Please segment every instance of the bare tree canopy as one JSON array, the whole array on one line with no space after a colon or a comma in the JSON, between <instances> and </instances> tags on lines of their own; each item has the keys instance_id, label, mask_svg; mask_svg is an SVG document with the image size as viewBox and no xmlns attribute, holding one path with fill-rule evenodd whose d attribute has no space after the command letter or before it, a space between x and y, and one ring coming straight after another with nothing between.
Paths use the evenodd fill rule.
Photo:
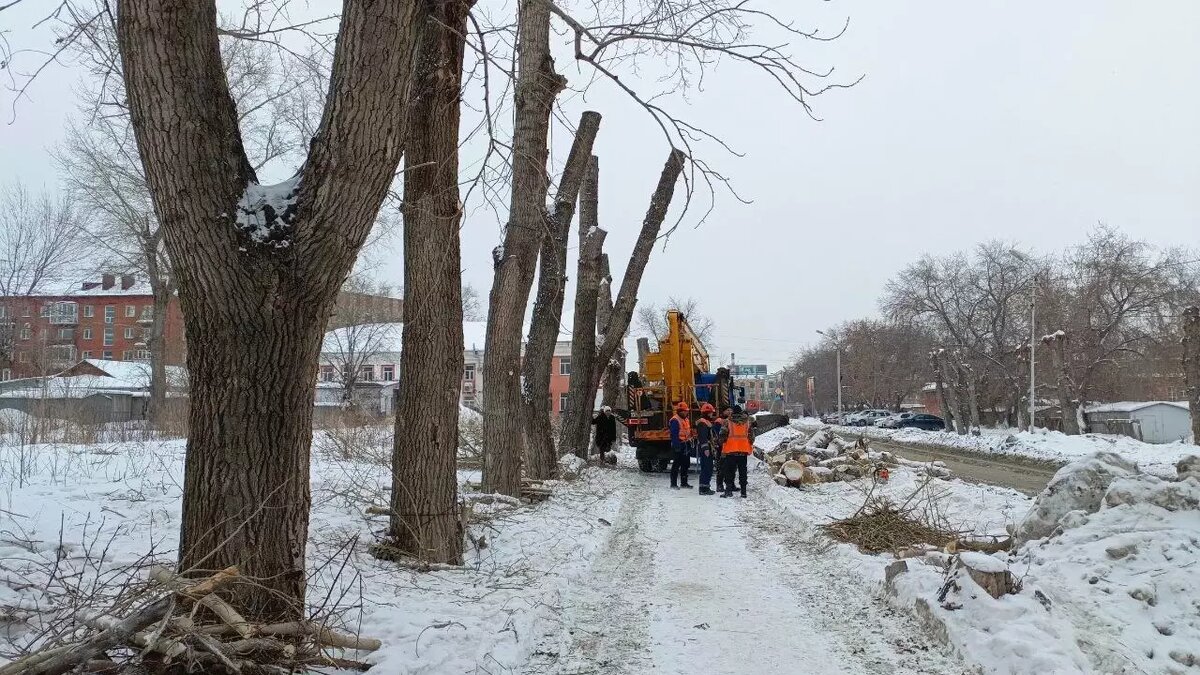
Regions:
<instances>
[{"instance_id":1,"label":"bare tree canopy","mask_svg":"<svg viewBox=\"0 0 1200 675\"><path fill-rule=\"evenodd\" d=\"M700 300L691 296L685 297L669 296L666 302L659 304L640 305L637 309L634 330L640 335L651 337L656 340L666 339L668 328L665 314L671 310L679 311L687 320L693 331L701 340L711 354L715 348L713 341L715 324L711 318L704 313Z\"/></svg>"},{"instance_id":2,"label":"bare tree canopy","mask_svg":"<svg viewBox=\"0 0 1200 675\"><path fill-rule=\"evenodd\" d=\"M19 183L0 186L0 296L23 296L60 290L54 285L64 285L78 271L84 259L84 248L79 245L83 234L77 206L69 196L54 197L47 193L36 193Z\"/></svg>"}]
</instances>

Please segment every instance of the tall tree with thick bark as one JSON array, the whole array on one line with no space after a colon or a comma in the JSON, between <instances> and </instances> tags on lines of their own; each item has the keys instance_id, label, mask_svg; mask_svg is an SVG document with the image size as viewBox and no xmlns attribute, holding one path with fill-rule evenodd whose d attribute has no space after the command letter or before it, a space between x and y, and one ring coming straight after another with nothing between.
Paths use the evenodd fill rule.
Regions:
<instances>
[{"instance_id":1,"label":"tall tree with thick bark","mask_svg":"<svg viewBox=\"0 0 1200 675\"><path fill-rule=\"evenodd\" d=\"M521 353L524 318L542 240L546 234L545 203L548 190L547 161L550 118L555 97L566 86L565 78L556 73L549 48L550 6L542 0L520 0L518 4L517 55L510 211L503 244L493 250L494 278L489 298L484 369L487 391L483 404L485 454L482 481L485 491L515 496L519 493L523 453Z\"/></svg>"},{"instance_id":2,"label":"tall tree with thick bark","mask_svg":"<svg viewBox=\"0 0 1200 675\"><path fill-rule=\"evenodd\" d=\"M1077 407L1082 401L1077 402L1074 397L1076 388L1071 376L1067 358L1068 335L1064 331L1060 330L1052 334L1043 336L1041 340L1049 349L1056 377L1062 420L1062 432L1071 435L1076 435L1081 432Z\"/></svg>"},{"instance_id":3,"label":"tall tree with thick bark","mask_svg":"<svg viewBox=\"0 0 1200 675\"><path fill-rule=\"evenodd\" d=\"M599 113L589 111L583 113L554 201L553 211L545 217L548 231L542 240L537 288L528 339L522 366L523 391L522 412L529 475L534 478L551 478L556 466L555 443L552 433L548 395L554 351L559 333L567 280L566 267L570 227L600 121Z\"/></svg>"},{"instance_id":4,"label":"tall tree with thick bark","mask_svg":"<svg viewBox=\"0 0 1200 675\"><path fill-rule=\"evenodd\" d=\"M412 79L414 54L423 23L417 0L345 0L324 110L306 159L293 178L280 185L262 185L248 160L220 54L215 2L196 0L123 0L118 7L118 38L133 127L159 224L174 267L189 343L191 401L180 539L180 569L187 571L238 565L248 582L230 591L237 607L251 620L302 617L306 583L305 554L310 503L309 474L313 390L322 335L339 289L369 233L403 153L408 130L405 94Z\"/></svg>"},{"instance_id":5,"label":"tall tree with thick bark","mask_svg":"<svg viewBox=\"0 0 1200 675\"><path fill-rule=\"evenodd\" d=\"M624 366L624 348L622 344L606 364L593 362L593 368L605 368L602 380L602 405L614 408L618 407L618 399L622 390L625 377ZM612 279L608 255L603 253L599 256L598 269L599 280L596 299L596 323L597 331L604 329L610 324L614 308L614 300L612 294Z\"/></svg>"},{"instance_id":6,"label":"tall tree with thick bark","mask_svg":"<svg viewBox=\"0 0 1200 675\"><path fill-rule=\"evenodd\" d=\"M580 219L578 231L579 249L571 347L572 376L568 394L568 413L563 420L561 439L575 443L584 438L583 447L571 447L564 443L560 444L561 450L586 457L589 420L593 402L586 399L591 376L596 369L596 331L601 257L606 231L598 226L598 158L592 157L580 196Z\"/></svg>"},{"instance_id":7,"label":"tall tree with thick bark","mask_svg":"<svg viewBox=\"0 0 1200 675\"><path fill-rule=\"evenodd\" d=\"M1183 315L1183 367L1185 374L1193 438L1193 443L1200 444L1200 307L1193 306L1186 309Z\"/></svg>"},{"instance_id":8,"label":"tall tree with thick bark","mask_svg":"<svg viewBox=\"0 0 1200 675\"><path fill-rule=\"evenodd\" d=\"M401 361L402 386L398 389L393 452L390 535L393 549L427 562L461 564L464 539L458 509L456 470L460 390L463 368L463 311L459 229L462 215L458 182L458 149L461 108L460 99L467 23L474 0L422 0L428 15L418 54L417 75L412 89L403 204L404 228L405 320Z\"/></svg>"}]
</instances>

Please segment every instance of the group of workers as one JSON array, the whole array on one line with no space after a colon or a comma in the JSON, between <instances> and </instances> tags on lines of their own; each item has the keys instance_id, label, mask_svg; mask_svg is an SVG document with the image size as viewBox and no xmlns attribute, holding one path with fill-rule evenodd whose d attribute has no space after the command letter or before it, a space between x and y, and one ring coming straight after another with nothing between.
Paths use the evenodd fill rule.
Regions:
<instances>
[{"instance_id":1,"label":"group of workers","mask_svg":"<svg viewBox=\"0 0 1200 675\"><path fill-rule=\"evenodd\" d=\"M673 456L669 483L673 489L691 489L688 479L691 455L697 457L700 466L699 483L699 495L711 495L720 493L723 498L732 497L735 488L734 479L736 473L742 498L747 498L747 461L752 451L753 433L750 420L739 405L724 409L719 418L713 405L704 402L700 408L700 417L693 426L690 420L691 409L687 403L681 402L675 405L675 413L669 420L670 440ZM717 491L713 490L710 485L716 467Z\"/></svg>"}]
</instances>

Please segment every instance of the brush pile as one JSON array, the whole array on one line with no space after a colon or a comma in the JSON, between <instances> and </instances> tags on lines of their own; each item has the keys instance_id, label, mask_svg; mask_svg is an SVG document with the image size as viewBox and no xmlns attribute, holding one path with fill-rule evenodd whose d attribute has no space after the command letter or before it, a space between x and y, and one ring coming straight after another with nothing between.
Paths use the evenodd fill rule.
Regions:
<instances>
[{"instance_id":1,"label":"brush pile","mask_svg":"<svg viewBox=\"0 0 1200 675\"><path fill-rule=\"evenodd\" d=\"M0 675L59 675L65 673L205 673L245 675L282 675L313 668L324 668L366 671L371 665L340 656L346 650L373 651L380 648L381 641L338 632L313 622L301 621L262 625L250 623L216 593L236 583L248 583L233 566L204 579L182 579L160 566L150 570L150 584L137 601L131 603L122 617L109 613L82 613L76 617L79 629L71 635L0 668Z\"/></svg>"},{"instance_id":2,"label":"brush pile","mask_svg":"<svg viewBox=\"0 0 1200 675\"><path fill-rule=\"evenodd\" d=\"M854 516L821 525L822 529L834 539L855 544L863 551L870 553L895 552L922 546L930 546L942 549L958 541L962 534L942 523L930 521L925 511L906 504L900 505L885 497L873 495Z\"/></svg>"},{"instance_id":3,"label":"brush pile","mask_svg":"<svg viewBox=\"0 0 1200 675\"><path fill-rule=\"evenodd\" d=\"M871 452L867 438L860 438L854 442L849 442L836 437L829 428L824 428L807 437L803 435L780 443L773 449L764 453L761 458L767 463L776 483L780 485L796 487L809 484L857 480L863 478L886 480L889 468L899 465L899 460L889 452Z\"/></svg>"}]
</instances>

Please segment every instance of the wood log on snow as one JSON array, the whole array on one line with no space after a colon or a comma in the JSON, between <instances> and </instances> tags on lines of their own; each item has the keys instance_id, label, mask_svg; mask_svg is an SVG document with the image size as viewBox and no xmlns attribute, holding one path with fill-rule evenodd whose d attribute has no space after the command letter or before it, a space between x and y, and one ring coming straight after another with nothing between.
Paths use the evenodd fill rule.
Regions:
<instances>
[{"instance_id":1,"label":"wood log on snow","mask_svg":"<svg viewBox=\"0 0 1200 675\"><path fill-rule=\"evenodd\" d=\"M957 555L949 567L948 575L954 575L960 570L964 570L972 580L994 598L999 599L1005 595L1015 593L1017 589L1016 582L1006 564L989 555L972 552L964 552Z\"/></svg>"},{"instance_id":2,"label":"wood log on snow","mask_svg":"<svg viewBox=\"0 0 1200 675\"><path fill-rule=\"evenodd\" d=\"M806 467L798 462L794 461L789 461L782 464L781 471L785 477L789 485L795 485L800 484L804 477Z\"/></svg>"}]
</instances>

